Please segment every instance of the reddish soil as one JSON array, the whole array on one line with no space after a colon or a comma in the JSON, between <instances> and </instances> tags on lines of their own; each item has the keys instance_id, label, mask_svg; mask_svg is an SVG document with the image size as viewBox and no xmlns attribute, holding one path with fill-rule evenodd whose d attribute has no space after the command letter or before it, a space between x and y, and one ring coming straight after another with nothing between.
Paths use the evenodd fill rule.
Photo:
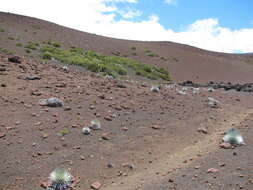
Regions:
<instances>
[{"instance_id":1,"label":"reddish soil","mask_svg":"<svg viewBox=\"0 0 253 190\"><path fill-rule=\"evenodd\" d=\"M90 185L97 181L102 184L101 190L156 190L175 189L180 190L197 189L201 190L208 189L240 189L253 190L252 162L253 152L252 130L253 94L219 90L210 93L202 87L199 94L193 94L189 87L186 95L179 95L176 90L182 88L178 86L170 88L164 84L159 93L150 92L151 82L110 80L90 73L78 67L70 67L69 73L63 72L61 64L50 63L44 64L36 58L30 58L35 54L26 55L23 48L15 47L17 42L35 41L40 42L50 39L60 42L64 47L75 46L96 50L110 55L112 51L119 51L124 54L146 63L168 67L171 72L173 81L192 80L200 82L213 80L217 81L248 82L252 81L252 67L249 63L252 59L250 55L233 55L210 52L187 46L166 42L139 42L111 39L68 29L57 25L36 19L9 14L0 13L0 27L7 30L0 37L0 47L15 50L19 56L23 56L21 64L12 63L8 61L8 55L0 54L0 68L6 68L0 71L0 126L0 190L42 190L41 183L47 181L50 172L57 167L63 167L70 170L71 174L77 179L74 189L79 190L90 189ZM233 127L240 130L248 145L227 150L218 148L223 132ZM57 97L64 102L64 106L57 108L42 107L38 104L39 99ZM88 125L90 121L97 118L102 122L102 130L94 131L89 135L83 135L81 131L83 127ZM157 58L153 58L145 55L143 48L147 48L161 56L178 58L179 62L169 61L165 62ZM207 97L213 97L221 102L220 108L210 108L207 103ZM67 127L70 132L64 136L58 136L58 132ZM23 80L28 76L40 76L41 80ZM137 47L137 56L131 56L131 46ZM206 172L210 168L216 168L219 172L211 174ZM198 128L207 128L207 134L198 132ZM19 40L11 40L5 37L15 35ZM120 88L119 84L123 85L127 88Z\"/></svg>"}]
</instances>

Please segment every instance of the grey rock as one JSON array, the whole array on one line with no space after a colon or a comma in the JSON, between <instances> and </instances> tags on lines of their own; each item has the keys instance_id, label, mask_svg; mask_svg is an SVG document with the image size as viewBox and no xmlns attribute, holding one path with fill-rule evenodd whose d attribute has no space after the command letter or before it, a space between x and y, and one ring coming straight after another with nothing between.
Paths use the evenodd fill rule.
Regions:
<instances>
[{"instance_id":1,"label":"grey rock","mask_svg":"<svg viewBox=\"0 0 253 190\"><path fill-rule=\"evenodd\" d=\"M42 78L38 76L28 76L24 78L26 79L24 80L40 80Z\"/></svg>"},{"instance_id":2,"label":"grey rock","mask_svg":"<svg viewBox=\"0 0 253 190\"><path fill-rule=\"evenodd\" d=\"M54 97L53 98L45 99L40 99L39 101L39 105L43 106L54 107L61 107L63 106L63 102L59 99Z\"/></svg>"}]
</instances>

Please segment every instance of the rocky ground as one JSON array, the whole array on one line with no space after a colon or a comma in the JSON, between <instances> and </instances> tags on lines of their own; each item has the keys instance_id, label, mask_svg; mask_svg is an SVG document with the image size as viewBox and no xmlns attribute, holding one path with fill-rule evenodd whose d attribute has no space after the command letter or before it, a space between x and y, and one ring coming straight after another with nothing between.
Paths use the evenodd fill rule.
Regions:
<instances>
[{"instance_id":1,"label":"rocky ground","mask_svg":"<svg viewBox=\"0 0 253 190\"><path fill-rule=\"evenodd\" d=\"M252 54L245 55L227 54L211 52L188 46L169 42L145 42L131 41L108 38L74 30L41 20L23 16L0 12L0 169L0 190L42 190L46 187L50 172L59 167L67 169L74 178L73 189L78 190L90 189L111 190L210 190L235 190L240 189L253 190L253 152L252 148L253 120ZM51 39L65 50L73 46L87 50L93 50L106 55L114 55L131 58L146 64L162 67L170 72L173 83L164 83L159 87L155 85L160 81L145 80L139 77L129 75L124 81L103 77L76 66L65 67L54 59L45 63L38 57L39 49ZM219 148L225 131L232 128L238 129L244 137L246 145L230 149ZM93 130L87 135L82 133L83 127L87 127L94 118L101 122L101 130ZM57 107L44 106L46 100L53 97L57 98L64 104ZM19 56L13 58L13 52ZM31 48L31 44L38 44Z\"/></svg>"},{"instance_id":2,"label":"rocky ground","mask_svg":"<svg viewBox=\"0 0 253 190\"><path fill-rule=\"evenodd\" d=\"M198 90L189 87L185 88L179 85L163 84L158 92L151 92L151 82L133 81L119 81L115 79L109 79L71 67L68 71L64 70L60 64L48 64L20 57L20 63L1 53L0 64L0 120L0 153L0 190L23 190L28 189L41 190L51 171L58 167L65 167L75 178L75 184L73 188L79 190L94 188L105 190L130 190L139 189L143 190L188 189L244 189L249 190L253 189L252 172L253 167L252 156L252 117L253 111L252 106L253 98L251 93L247 92L226 91L218 89L210 93L206 87L202 87ZM219 146L224 132L232 127L240 130L244 137L247 145L230 149L221 149ZM50 107L38 105L41 99L45 99L57 96L64 104L62 107ZM102 130L92 130L90 135L82 135L82 128L89 125L92 119L100 119ZM208 97L212 97L219 101L218 105L214 107L209 105ZM213 172L206 172L211 168L215 168Z\"/></svg>"}]
</instances>

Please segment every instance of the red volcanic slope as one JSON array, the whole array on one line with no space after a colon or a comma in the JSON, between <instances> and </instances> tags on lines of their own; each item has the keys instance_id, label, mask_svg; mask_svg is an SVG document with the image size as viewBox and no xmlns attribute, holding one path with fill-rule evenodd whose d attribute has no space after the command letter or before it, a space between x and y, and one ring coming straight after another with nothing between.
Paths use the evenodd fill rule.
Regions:
<instances>
[{"instance_id":1,"label":"red volcanic slope","mask_svg":"<svg viewBox=\"0 0 253 190\"><path fill-rule=\"evenodd\" d=\"M75 30L45 21L29 17L0 12L0 28L4 28L6 32L1 32L0 47L5 48L13 49L22 54L25 54L24 49L18 48L14 45L19 42L24 43L29 41L42 43L44 41L52 40L61 43L65 48L73 46L96 51L110 55L114 52L119 52L123 55L133 58L147 64L162 66L170 71L173 80L177 82L187 80L192 80L196 82L220 81L237 83L249 82L253 81L253 66L249 63L253 63L252 54L242 55L218 53L207 51L186 45L169 42L147 42L123 40L110 38L96 35ZM144 51L148 49L153 53L158 55L160 57L150 57ZM12 40L8 39L9 36L17 38L18 40ZM132 50L131 47L136 47L136 50ZM167 61L163 60L162 57L166 58Z\"/></svg>"}]
</instances>

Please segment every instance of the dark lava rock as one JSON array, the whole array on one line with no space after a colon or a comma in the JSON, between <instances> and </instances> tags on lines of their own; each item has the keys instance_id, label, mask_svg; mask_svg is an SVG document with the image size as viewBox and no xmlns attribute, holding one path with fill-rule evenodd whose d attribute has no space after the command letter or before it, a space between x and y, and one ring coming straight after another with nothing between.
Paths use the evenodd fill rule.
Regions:
<instances>
[{"instance_id":1,"label":"dark lava rock","mask_svg":"<svg viewBox=\"0 0 253 190\"><path fill-rule=\"evenodd\" d=\"M17 63L21 63L21 58L18 56L11 56L13 57L9 57L8 60L10 62Z\"/></svg>"},{"instance_id":2,"label":"dark lava rock","mask_svg":"<svg viewBox=\"0 0 253 190\"><path fill-rule=\"evenodd\" d=\"M226 83L220 82L215 82L211 81L205 84L201 84L195 83L191 81L185 81L181 83L178 84L182 86L193 87L206 87L210 88L211 87L215 89L223 89L227 91L232 90L234 90L240 92L253 92L253 83L239 84L233 84L230 82Z\"/></svg>"},{"instance_id":3,"label":"dark lava rock","mask_svg":"<svg viewBox=\"0 0 253 190\"><path fill-rule=\"evenodd\" d=\"M0 70L1 72L6 71L6 68L0 67Z\"/></svg>"}]
</instances>

